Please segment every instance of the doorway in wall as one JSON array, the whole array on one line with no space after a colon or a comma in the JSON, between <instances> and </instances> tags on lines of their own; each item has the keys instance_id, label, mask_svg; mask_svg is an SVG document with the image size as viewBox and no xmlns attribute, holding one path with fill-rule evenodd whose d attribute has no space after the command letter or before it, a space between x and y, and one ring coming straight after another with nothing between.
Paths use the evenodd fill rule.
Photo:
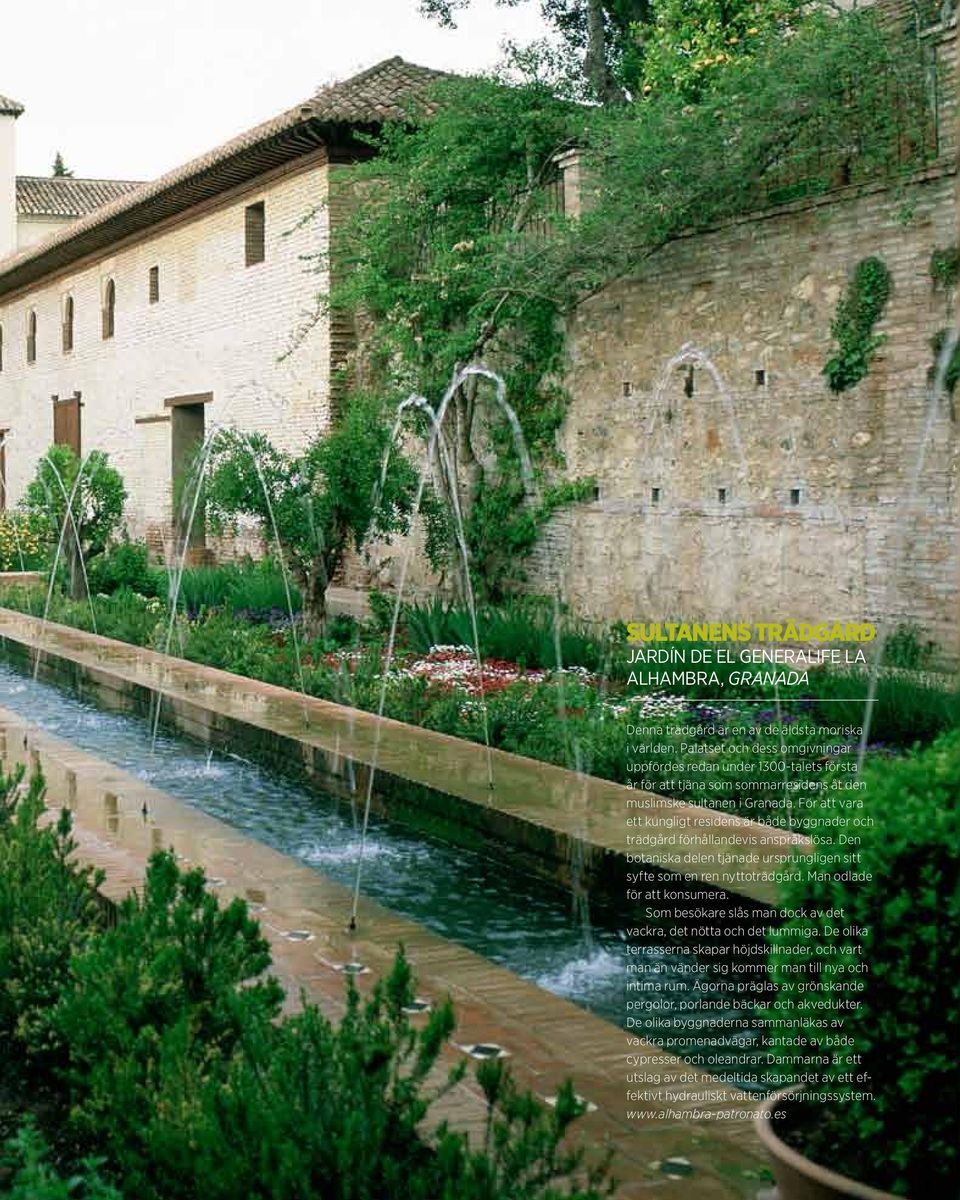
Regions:
<instances>
[{"instance_id":1,"label":"doorway in wall","mask_svg":"<svg viewBox=\"0 0 960 1200\"><path fill-rule=\"evenodd\" d=\"M165 406L171 410L171 481L173 505L175 543L178 553L186 546L187 561L194 564L202 562L206 556L206 531L202 507L198 507L191 522L196 480L196 458L205 438L205 407L214 398L211 392L166 399Z\"/></svg>"},{"instance_id":2,"label":"doorway in wall","mask_svg":"<svg viewBox=\"0 0 960 1200\"><path fill-rule=\"evenodd\" d=\"M69 446L79 459L81 455L81 392L74 392L72 397L61 399L55 394L52 398L53 408L54 444Z\"/></svg>"},{"instance_id":3,"label":"doorway in wall","mask_svg":"<svg viewBox=\"0 0 960 1200\"><path fill-rule=\"evenodd\" d=\"M6 510L7 506L6 458L6 444L9 428L0 428L0 512Z\"/></svg>"}]
</instances>

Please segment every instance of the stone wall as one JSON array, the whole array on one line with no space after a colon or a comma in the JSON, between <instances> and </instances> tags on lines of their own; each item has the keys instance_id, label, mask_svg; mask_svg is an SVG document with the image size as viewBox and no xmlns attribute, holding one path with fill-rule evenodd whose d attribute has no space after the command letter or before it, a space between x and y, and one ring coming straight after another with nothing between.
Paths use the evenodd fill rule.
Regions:
<instances>
[{"instance_id":1,"label":"stone wall","mask_svg":"<svg viewBox=\"0 0 960 1200\"><path fill-rule=\"evenodd\" d=\"M641 274L614 286L581 307L569 327L571 407L560 438L570 474L597 480L597 499L562 512L547 530L530 576L533 590L558 590L577 609L605 618L873 619L886 615L918 622L940 642L957 648L960 635L960 503L956 492L960 438L948 402L930 403L927 375L932 359L930 336L948 323L947 298L935 291L928 271L931 250L957 242L956 178L953 164L929 170L904 190L841 194L744 219L671 245L650 260ZM830 327L838 299L857 263L869 254L882 256L893 276L893 294L878 331L888 338L863 382L836 397L820 373L832 350ZM927 432L926 452L916 488L911 482Z\"/></svg>"},{"instance_id":2,"label":"stone wall","mask_svg":"<svg viewBox=\"0 0 960 1200\"><path fill-rule=\"evenodd\" d=\"M299 447L326 424L329 416L330 354L326 323L321 321L297 348L286 354L325 283L310 258L326 246L326 214L304 224L304 216L325 202L328 166L319 154L210 206L197 210L108 255L0 303L0 326L3 332L3 367L0 373L0 428L8 428L6 451L8 503L15 504L53 438L53 395L66 399L79 390L82 400L82 452L98 446L108 450L125 478L130 494L127 514L131 532L160 545L169 541L171 510L171 398L213 394L204 409L206 431L223 422L263 432L283 447ZM265 262L245 267L245 207L263 200L266 214ZM102 338L101 312L106 286L111 278L116 288L115 335ZM73 296L75 320L72 352L62 349L61 326L66 295ZM36 363L26 362L26 331L29 311L37 313ZM149 303L148 272L159 267L159 301Z\"/></svg>"}]
</instances>

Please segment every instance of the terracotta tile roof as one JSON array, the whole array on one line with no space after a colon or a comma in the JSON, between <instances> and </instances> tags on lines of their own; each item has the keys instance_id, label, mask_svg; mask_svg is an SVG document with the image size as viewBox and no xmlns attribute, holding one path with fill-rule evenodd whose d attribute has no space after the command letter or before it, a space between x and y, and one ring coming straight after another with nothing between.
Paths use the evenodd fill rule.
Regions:
<instances>
[{"instance_id":1,"label":"terracotta tile roof","mask_svg":"<svg viewBox=\"0 0 960 1200\"><path fill-rule=\"evenodd\" d=\"M18 176L16 180L16 202L18 215L30 216L78 217L83 216L142 185L138 181L83 179L67 177L44 177Z\"/></svg>"},{"instance_id":2,"label":"terracotta tile roof","mask_svg":"<svg viewBox=\"0 0 960 1200\"><path fill-rule=\"evenodd\" d=\"M404 117L408 103L426 100L430 90L440 79L449 77L448 73L407 62L398 55L379 63L346 80L318 89L311 102L318 117L345 122L372 123Z\"/></svg>"},{"instance_id":3,"label":"terracotta tile roof","mask_svg":"<svg viewBox=\"0 0 960 1200\"><path fill-rule=\"evenodd\" d=\"M406 62L395 56L343 81L319 89L314 96L162 176L122 194L36 245L0 260L0 295L26 286L88 254L101 252L120 238L149 229L152 225L282 164L328 144L337 127L372 126L403 115L405 102L425 99L429 90L445 73Z\"/></svg>"},{"instance_id":4,"label":"terracotta tile roof","mask_svg":"<svg viewBox=\"0 0 960 1200\"><path fill-rule=\"evenodd\" d=\"M19 116L24 110L23 106L19 103L11 98L0 95L0 115L8 115Z\"/></svg>"}]
</instances>

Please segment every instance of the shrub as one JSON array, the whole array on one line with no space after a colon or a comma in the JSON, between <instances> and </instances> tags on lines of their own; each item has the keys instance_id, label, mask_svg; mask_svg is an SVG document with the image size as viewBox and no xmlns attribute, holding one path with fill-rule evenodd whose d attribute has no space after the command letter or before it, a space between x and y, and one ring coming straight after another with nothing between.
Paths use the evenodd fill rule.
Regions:
<instances>
[{"instance_id":1,"label":"shrub","mask_svg":"<svg viewBox=\"0 0 960 1200\"><path fill-rule=\"evenodd\" d=\"M368 594L368 603L371 615L371 624L374 632L385 635L389 633L392 623L395 604L395 598L377 589L371 589Z\"/></svg>"},{"instance_id":2,"label":"shrub","mask_svg":"<svg viewBox=\"0 0 960 1200\"><path fill-rule=\"evenodd\" d=\"M0 571L24 571L42 569L47 565L47 557L41 539L34 524L22 514L0 511Z\"/></svg>"},{"instance_id":3,"label":"shrub","mask_svg":"<svg viewBox=\"0 0 960 1200\"><path fill-rule=\"evenodd\" d=\"M432 1200L456 1195L461 1200L548 1200L563 1193L575 1200L592 1200L608 1193L604 1168L586 1169L582 1153L559 1148L579 1109L568 1085L554 1113L516 1091L498 1063L478 1071L488 1099L490 1131L483 1148L471 1147L466 1138L443 1124L431 1134L427 1120L433 1105L465 1076L463 1062L444 1074L437 1071L441 1049L455 1026L449 1002L439 1005L416 1030L403 1010L414 996L412 973L401 948L390 975L364 1000L348 980L346 1011L336 1027L313 1004L276 1026L264 1021L247 1026L242 1050L203 1076L195 1060L172 1054L158 1058L153 1110L116 1150L139 1198L230 1200L301 1200L303 1196L348 1197L358 1200ZM144 1167L130 1161L139 1146ZM567 1182L562 1193L554 1185Z\"/></svg>"},{"instance_id":4,"label":"shrub","mask_svg":"<svg viewBox=\"0 0 960 1200\"><path fill-rule=\"evenodd\" d=\"M497 606L481 605L476 613L481 655L485 658L496 658L518 663L523 667L552 669L558 666L579 666L601 674L609 674L613 665L611 655L612 640L607 629L555 613L553 601L527 597L514 597ZM433 645L474 645L473 625L469 611L461 606L445 604L440 598L426 603L404 605L401 615L406 645L413 650L426 653Z\"/></svg>"},{"instance_id":5,"label":"shrub","mask_svg":"<svg viewBox=\"0 0 960 1200\"><path fill-rule=\"evenodd\" d=\"M81 1122L117 1153L151 1115L150 1089L159 1058L175 1044L204 1064L230 1056L248 1025L277 1016L283 992L274 978L257 979L271 965L268 945L242 900L236 899L223 909L206 887L202 870L180 873L172 854L164 852L151 857L142 897L133 894L120 905L118 924L89 942L72 960L70 987L61 995L52 1022L70 1049L71 1077L76 1095L83 1098Z\"/></svg>"},{"instance_id":6,"label":"shrub","mask_svg":"<svg viewBox=\"0 0 960 1200\"><path fill-rule=\"evenodd\" d=\"M872 743L904 748L929 742L940 733L960 723L960 691L955 687L940 687L911 675L882 673L877 680L871 708L870 739ZM851 670L816 671L810 676L816 699L831 702L824 704L820 716L828 724L847 724L859 726L863 724L870 682L867 672Z\"/></svg>"},{"instance_id":7,"label":"shrub","mask_svg":"<svg viewBox=\"0 0 960 1200\"><path fill-rule=\"evenodd\" d=\"M886 639L883 655L883 666L911 670L930 669L934 664L937 652L936 644L932 641L924 638L922 629L917 624L899 624Z\"/></svg>"},{"instance_id":8,"label":"shrub","mask_svg":"<svg viewBox=\"0 0 960 1200\"><path fill-rule=\"evenodd\" d=\"M867 768L863 808L849 811L873 819L871 827L857 826L859 860L850 864L849 846L839 838L853 834L854 825L831 826L816 837L818 851L838 857L832 867L800 868L800 879L785 886L784 905L804 913L772 934L771 973L778 990L768 1014L779 1037L788 1029L791 1041L776 1055L786 1079L812 1068L822 1090L848 1097L842 1103L810 1106L797 1137L799 1148L816 1161L875 1186L913 1197L955 1195L960 1169L960 1075L955 1064L960 1015L960 731L952 731L921 752ZM830 1042L839 1031L824 1027L823 1016L843 1015L842 1032L853 1044L839 1048ZM836 976L822 971L826 960L847 968ZM840 920L817 915L842 909ZM858 1073L866 1073L870 1083L854 1083ZM849 969L865 963L864 974ZM868 1099L851 1098L866 1090ZM844 878L854 871L863 879Z\"/></svg>"},{"instance_id":9,"label":"shrub","mask_svg":"<svg viewBox=\"0 0 960 1200\"><path fill-rule=\"evenodd\" d=\"M11 1200L122 1200L121 1193L101 1177L99 1170L103 1160L90 1158L83 1161L79 1170L63 1178L49 1162L49 1148L32 1123L27 1121L15 1137L9 1140L6 1147L6 1157L13 1175L10 1189L4 1193Z\"/></svg>"},{"instance_id":10,"label":"shrub","mask_svg":"<svg viewBox=\"0 0 960 1200\"><path fill-rule=\"evenodd\" d=\"M612 1191L605 1160L589 1166L581 1149L567 1149L565 1137L581 1109L569 1083L562 1087L554 1111L518 1091L500 1063L484 1063L477 1071L489 1109L482 1145L429 1119L434 1103L466 1075L465 1059L443 1074L438 1059L455 1023L449 1000L443 1002L415 1029L405 1011L415 994L412 973L401 948L390 974L363 1000L349 978L345 1014L335 1026L311 1003L294 1017L280 1018L281 988L264 973L271 963L268 945L240 899L221 908L198 869L182 873L169 852L152 856L142 896L132 895L120 905L115 927L100 927L93 891L100 878L70 863L69 818L52 827L38 825L44 783L38 774L21 795L22 767L0 785L0 983L7 1001L10 981L26 980L3 1013L18 1037L4 1028L8 1072L31 1044L18 1034L23 1013L42 1013L64 1054L64 1066L37 1077L41 1089L70 1085L70 1120L59 1119L67 1097L55 1097L58 1125L108 1157L85 1160L73 1140L58 1139L62 1158L80 1166L63 1176L50 1165L44 1142L28 1121L11 1144L12 1194L26 1200L118 1200L119 1194L139 1200L235 1200L297 1200L319 1196L358 1200L556 1200L596 1200ZM106 1162L120 1190L111 1189L97 1171ZM43 966L42 987L34 987L36 966ZM18 958L18 938L30 952ZM57 1064L37 1057L37 1069Z\"/></svg>"},{"instance_id":11,"label":"shrub","mask_svg":"<svg viewBox=\"0 0 960 1200\"><path fill-rule=\"evenodd\" d=\"M73 866L69 860L75 848L69 812L63 811L54 823L39 824L44 810L44 777L37 771L23 790L24 769L21 765L11 775L0 775L0 1035L15 1042L28 1060L62 1060L65 1046L49 1023L50 1014L68 979L70 957L84 947L98 921L93 892L103 876Z\"/></svg>"},{"instance_id":12,"label":"shrub","mask_svg":"<svg viewBox=\"0 0 960 1200\"><path fill-rule=\"evenodd\" d=\"M184 568L180 578L177 600L178 608L191 615L225 609L252 619L276 616L288 619L289 607L283 573L273 560L268 558L257 562L249 561L242 564L227 563L214 566ZM293 580L288 580L290 600L294 613L301 609L303 600ZM173 573L170 582L171 589L176 583L177 575Z\"/></svg>"},{"instance_id":13,"label":"shrub","mask_svg":"<svg viewBox=\"0 0 960 1200\"><path fill-rule=\"evenodd\" d=\"M47 598L47 589L41 585L8 584L0 588L0 606L35 615L43 615Z\"/></svg>"},{"instance_id":14,"label":"shrub","mask_svg":"<svg viewBox=\"0 0 960 1200\"><path fill-rule=\"evenodd\" d=\"M88 578L92 592L111 594L123 588L149 598L166 595L166 573L162 568L151 566L148 547L145 542L131 540L125 537L91 562L88 567Z\"/></svg>"},{"instance_id":15,"label":"shrub","mask_svg":"<svg viewBox=\"0 0 960 1200\"><path fill-rule=\"evenodd\" d=\"M69 446L53 445L39 461L35 477L28 485L21 503L38 532L42 543L52 551L61 539L69 572L71 593L76 598L82 597L84 589L81 559L88 568L94 557L103 553L122 520L126 491L120 474L110 463L107 453L97 450L92 451L81 460Z\"/></svg>"},{"instance_id":16,"label":"shrub","mask_svg":"<svg viewBox=\"0 0 960 1200\"><path fill-rule=\"evenodd\" d=\"M340 613L330 618L327 629L327 636L335 645L343 647L358 644L361 637L361 627L357 619L348 614Z\"/></svg>"},{"instance_id":17,"label":"shrub","mask_svg":"<svg viewBox=\"0 0 960 1200\"><path fill-rule=\"evenodd\" d=\"M184 567L182 572L171 572L169 583L169 599L173 599L173 592L176 588L177 608L186 613L192 615L225 607L237 570L231 563L216 566Z\"/></svg>"},{"instance_id":18,"label":"shrub","mask_svg":"<svg viewBox=\"0 0 960 1200\"><path fill-rule=\"evenodd\" d=\"M281 569L272 559L266 558L260 561L245 564L235 572L227 591L226 604L233 612L251 617L278 616L283 619L289 618L291 606L295 614L302 609L302 596L293 579L288 576L286 583Z\"/></svg>"},{"instance_id":19,"label":"shrub","mask_svg":"<svg viewBox=\"0 0 960 1200\"><path fill-rule=\"evenodd\" d=\"M248 677L283 686L298 687L292 639L289 635L274 632L269 626L237 621L234 616L225 612L211 612L199 620L190 622L181 620L176 624L170 651L188 659ZM158 632L158 649L166 649L167 628L165 624Z\"/></svg>"}]
</instances>

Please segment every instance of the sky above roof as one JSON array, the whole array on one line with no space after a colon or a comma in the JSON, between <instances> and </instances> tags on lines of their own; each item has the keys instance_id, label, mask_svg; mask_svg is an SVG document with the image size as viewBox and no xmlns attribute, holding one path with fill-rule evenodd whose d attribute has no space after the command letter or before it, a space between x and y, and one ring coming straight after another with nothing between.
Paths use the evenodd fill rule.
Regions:
<instances>
[{"instance_id":1,"label":"sky above roof","mask_svg":"<svg viewBox=\"0 0 960 1200\"><path fill-rule=\"evenodd\" d=\"M543 34L535 0L516 8L498 8L492 0L475 0L455 31L443 30L417 13L417 0L123 0L57 0L39 29L36 7L15 4L5 15L3 44L0 48L0 91L25 105L17 124L17 171L22 174L48 175L57 150L77 176L149 180L310 96L320 85L344 78L393 54L427 66L458 71L484 70L497 62L504 37L524 42Z\"/></svg>"}]
</instances>

